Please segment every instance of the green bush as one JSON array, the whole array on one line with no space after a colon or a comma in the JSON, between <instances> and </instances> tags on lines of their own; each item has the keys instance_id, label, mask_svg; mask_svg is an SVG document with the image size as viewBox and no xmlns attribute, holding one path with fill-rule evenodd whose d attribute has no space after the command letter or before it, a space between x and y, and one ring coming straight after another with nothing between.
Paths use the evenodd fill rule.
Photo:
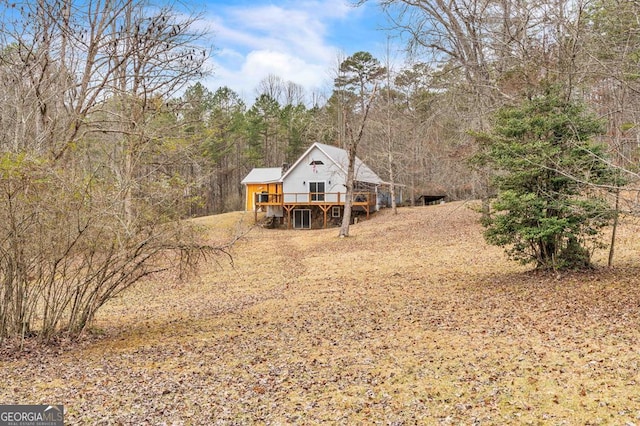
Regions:
<instances>
[{"instance_id":1,"label":"green bush","mask_svg":"<svg viewBox=\"0 0 640 426\"><path fill-rule=\"evenodd\" d=\"M545 95L529 100L518 106L503 108L496 114L492 133L476 135L482 149L473 161L495 170L493 181L498 194L492 205L493 214L483 219L486 240L491 244L506 247L511 258L526 263L534 263L538 268L551 269L580 268L589 267L592 250L598 245L600 230L612 221L613 213L605 197L607 190L620 184L614 169L607 162L604 147L592 139L601 133L601 121L586 112L580 104L560 99L550 90Z\"/></svg>"}]
</instances>

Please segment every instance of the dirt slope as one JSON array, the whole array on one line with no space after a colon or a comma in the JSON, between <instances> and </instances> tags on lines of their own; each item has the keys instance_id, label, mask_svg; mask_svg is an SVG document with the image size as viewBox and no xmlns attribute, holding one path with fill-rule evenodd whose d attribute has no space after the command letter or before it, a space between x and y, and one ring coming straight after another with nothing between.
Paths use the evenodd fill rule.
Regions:
<instances>
[{"instance_id":1,"label":"dirt slope","mask_svg":"<svg viewBox=\"0 0 640 426\"><path fill-rule=\"evenodd\" d=\"M640 424L640 269L634 265L638 252L637 227L627 227L621 235L620 266L614 270L601 269L587 274L534 274L506 260L500 249L484 245L476 213L463 202L437 206L401 209L397 217L386 211L352 227L352 238L337 239L337 229L306 231L253 229L233 248L233 267L223 258L204 267L199 277L179 285L158 280L145 283L106 307L97 324L104 337L66 350L40 351L0 363L2 403L64 403L67 424L498 424ZM238 217L250 224L252 216L237 214L199 219L213 241L228 237Z\"/></svg>"}]
</instances>

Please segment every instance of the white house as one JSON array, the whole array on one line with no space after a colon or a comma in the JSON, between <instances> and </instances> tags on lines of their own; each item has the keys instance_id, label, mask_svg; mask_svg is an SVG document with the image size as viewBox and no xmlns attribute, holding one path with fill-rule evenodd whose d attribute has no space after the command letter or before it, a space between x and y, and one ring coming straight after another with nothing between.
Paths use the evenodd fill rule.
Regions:
<instances>
[{"instance_id":1,"label":"white house","mask_svg":"<svg viewBox=\"0 0 640 426\"><path fill-rule=\"evenodd\" d=\"M286 217L289 227L304 229L312 228L314 224L327 226L330 220L336 222L341 220L346 196L346 179L348 164L348 154L344 149L333 146L314 142L290 167L253 169L242 182L246 188L247 200L246 209L255 211L266 208L267 216ZM356 214L363 213L368 217L371 212L377 210L380 206L378 197L380 188L388 185L360 159L356 158L353 200L353 210ZM280 172L280 178L274 178Z\"/></svg>"}]
</instances>

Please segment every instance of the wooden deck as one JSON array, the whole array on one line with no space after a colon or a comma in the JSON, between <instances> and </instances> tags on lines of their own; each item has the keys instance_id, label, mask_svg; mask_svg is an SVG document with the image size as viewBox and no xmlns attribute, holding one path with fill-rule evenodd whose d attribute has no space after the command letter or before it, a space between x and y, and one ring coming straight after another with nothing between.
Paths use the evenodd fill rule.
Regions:
<instances>
[{"instance_id":1,"label":"wooden deck","mask_svg":"<svg viewBox=\"0 0 640 426\"><path fill-rule=\"evenodd\" d=\"M324 215L324 227L327 228L327 213L332 207L339 206L343 207L346 201L345 194L339 192L327 193L307 193L295 193L273 194L260 193L256 194L254 215L256 222L258 209L271 206L282 207L287 214L287 223L289 228L292 228L291 213L295 208L315 206L319 207L322 211ZM352 206L363 209L366 213L367 220L370 214L375 208L377 200L375 193L369 192L354 192L353 197Z\"/></svg>"}]
</instances>

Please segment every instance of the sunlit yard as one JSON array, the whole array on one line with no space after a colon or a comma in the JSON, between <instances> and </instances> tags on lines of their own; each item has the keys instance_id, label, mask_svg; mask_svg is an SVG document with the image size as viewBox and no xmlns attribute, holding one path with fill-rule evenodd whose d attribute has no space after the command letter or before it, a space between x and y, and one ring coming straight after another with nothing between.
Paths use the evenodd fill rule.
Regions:
<instances>
[{"instance_id":1,"label":"sunlit yard","mask_svg":"<svg viewBox=\"0 0 640 426\"><path fill-rule=\"evenodd\" d=\"M204 265L198 276L177 284L162 277L145 281L102 309L91 335L80 343L64 342L44 349L27 342L24 353L0 361L3 383L0 393L2 403L64 403L67 424L476 424L623 425L640 424L640 274L638 226L626 224L620 232L615 269L605 269L607 252L595 253L599 269L584 273L535 273L507 260L502 249L485 245L477 214L468 204L452 203L446 205L401 209L396 217L386 210L352 227L350 238L337 239L337 229L304 231L252 229L231 249L232 260L220 256ZM253 214L236 213L199 219L211 241L221 241L252 225Z\"/></svg>"}]
</instances>

